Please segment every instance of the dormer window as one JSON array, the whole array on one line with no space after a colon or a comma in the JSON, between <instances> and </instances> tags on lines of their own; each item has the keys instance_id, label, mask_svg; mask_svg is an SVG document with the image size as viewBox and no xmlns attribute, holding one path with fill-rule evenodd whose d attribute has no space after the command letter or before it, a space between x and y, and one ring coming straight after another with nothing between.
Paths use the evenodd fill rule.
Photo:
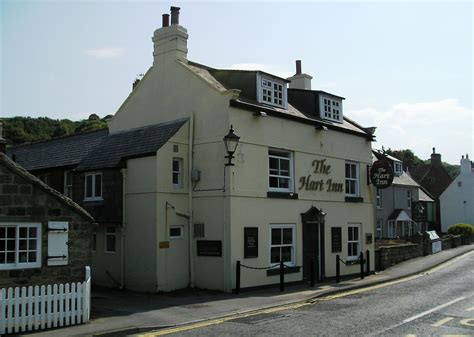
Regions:
<instances>
[{"instance_id":1,"label":"dormer window","mask_svg":"<svg viewBox=\"0 0 474 337\"><path fill-rule=\"evenodd\" d=\"M287 104L286 100L287 95L286 90L286 83L277 79L267 77L260 75L258 77L258 101L262 103L284 108L286 108Z\"/></svg>"},{"instance_id":2,"label":"dormer window","mask_svg":"<svg viewBox=\"0 0 474 337\"><path fill-rule=\"evenodd\" d=\"M321 96L320 100L321 116L324 120L325 119L338 122L342 122L342 115L343 117L342 110L342 100L340 100L335 98L331 98L327 96Z\"/></svg>"},{"instance_id":3,"label":"dormer window","mask_svg":"<svg viewBox=\"0 0 474 337\"><path fill-rule=\"evenodd\" d=\"M402 174L402 163L400 162L394 162L394 173L398 176Z\"/></svg>"}]
</instances>

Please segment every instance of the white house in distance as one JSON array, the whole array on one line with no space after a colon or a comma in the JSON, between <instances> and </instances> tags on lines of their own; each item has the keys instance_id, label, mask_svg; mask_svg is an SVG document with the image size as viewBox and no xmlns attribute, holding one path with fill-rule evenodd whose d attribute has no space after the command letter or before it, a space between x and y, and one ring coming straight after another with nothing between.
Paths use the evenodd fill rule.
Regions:
<instances>
[{"instance_id":1,"label":"white house in distance","mask_svg":"<svg viewBox=\"0 0 474 337\"><path fill-rule=\"evenodd\" d=\"M469 158L468 153L466 156L462 156L460 163L460 173L452 182L440 196L441 217L442 231L446 232L450 225L458 223L463 223L474 224L474 168L473 163Z\"/></svg>"}]
</instances>

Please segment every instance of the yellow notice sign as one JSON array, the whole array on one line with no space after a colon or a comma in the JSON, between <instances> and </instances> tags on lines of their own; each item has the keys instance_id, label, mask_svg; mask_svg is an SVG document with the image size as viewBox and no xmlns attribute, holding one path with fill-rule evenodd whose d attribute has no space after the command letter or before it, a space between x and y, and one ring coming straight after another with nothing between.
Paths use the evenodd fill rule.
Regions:
<instances>
[{"instance_id":1,"label":"yellow notice sign","mask_svg":"<svg viewBox=\"0 0 474 337\"><path fill-rule=\"evenodd\" d=\"M165 249L169 248L170 244L169 245L169 241L161 241L163 242L159 242L159 248L161 249Z\"/></svg>"}]
</instances>

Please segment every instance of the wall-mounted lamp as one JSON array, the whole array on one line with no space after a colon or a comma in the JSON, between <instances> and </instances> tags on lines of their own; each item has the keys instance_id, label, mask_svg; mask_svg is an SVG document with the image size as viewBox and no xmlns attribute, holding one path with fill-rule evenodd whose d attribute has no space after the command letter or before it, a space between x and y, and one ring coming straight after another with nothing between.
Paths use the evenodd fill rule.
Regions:
<instances>
[{"instance_id":1,"label":"wall-mounted lamp","mask_svg":"<svg viewBox=\"0 0 474 337\"><path fill-rule=\"evenodd\" d=\"M224 165L229 166L233 166L232 159L234 158L233 154L234 154L238 145L240 137L234 134L234 130L232 124L228 133L223 139L228 156L224 157L228 159L228 162Z\"/></svg>"}]
</instances>

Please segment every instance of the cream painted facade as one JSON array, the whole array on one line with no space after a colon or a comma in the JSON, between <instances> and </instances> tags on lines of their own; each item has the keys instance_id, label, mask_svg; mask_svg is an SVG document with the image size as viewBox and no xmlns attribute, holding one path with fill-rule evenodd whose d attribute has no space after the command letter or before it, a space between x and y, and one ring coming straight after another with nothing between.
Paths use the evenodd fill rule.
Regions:
<instances>
[{"instance_id":1,"label":"cream painted facade","mask_svg":"<svg viewBox=\"0 0 474 337\"><path fill-rule=\"evenodd\" d=\"M252 112L231 106L230 101L239 98L240 90L226 88L202 69L194 66L186 58L187 31L178 24L158 29L155 33L154 63L109 122L110 133L185 118L189 119L172 138L152 156L127 160L124 188L124 212L122 276L126 288L146 292L169 291L189 286L230 291L235 288L236 262L255 267L271 266L270 247L272 226L287 225L292 229L292 265L301 267L303 263L303 223L301 214L315 207L325 213L324 234L318 243L321 249L320 272L322 277L335 277L336 253L344 260L348 257L348 225L359 226L359 251L371 250L371 263L373 267L374 213L372 187L368 185L366 171L371 162L371 141L365 137L336 130L317 130L310 124L275 116L257 117ZM269 149L280 149L291 153L293 191L298 199L283 199L269 196ZM345 165L348 161L358 166L359 202L348 202L344 191L345 179ZM278 283L278 276L268 276L265 270L242 269L241 287L253 287ZM241 138L234 159L235 166L225 166L226 151L222 139L232 125ZM244 258L244 227L258 227L258 257ZM222 256L199 256L196 243L201 240L220 241L222 245ZM172 183L172 158L181 158L183 163L183 186L175 187ZM331 227L340 227L342 236L341 251L331 252ZM307 190L300 181L309 175L311 181L323 180L321 190ZM284 277L287 282L302 281L304 273L303 268L296 269ZM324 173L314 173L314 160L322 160L331 167ZM360 269L358 263L350 266L341 265L341 275L356 274ZM184 235L180 238L170 238L170 226L181 226ZM195 226L204 226L204 237L195 237ZM335 191L327 191L329 180L336 185ZM200 172L199 179L190 177L193 169ZM372 243L367 243L366 236L372 238Z\"/></svg>"}]
</instances>

